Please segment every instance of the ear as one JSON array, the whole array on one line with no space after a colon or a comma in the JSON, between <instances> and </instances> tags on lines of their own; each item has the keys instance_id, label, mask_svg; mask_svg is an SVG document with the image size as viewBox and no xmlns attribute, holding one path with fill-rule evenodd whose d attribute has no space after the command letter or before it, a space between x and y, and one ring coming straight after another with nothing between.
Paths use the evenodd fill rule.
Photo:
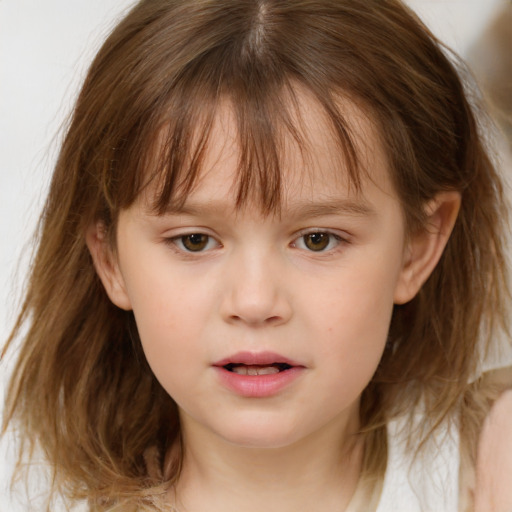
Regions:
<instances>
[{"instance_id":1,"label":"ear","mask_svg":"<svg viewBox=\"0 0 512 512\"><path fill-rule=\"evenodd\" d=\"M405 249L403 265L395 290L394 304L403 304L413 299L432 272L439 261L448 241L457 217L460 207L461 197L459 192L451 191L440 193L425 206L426 218L426 224L419 231L409 236Z\"/></svg>"},{"instance_id":2,"label":"ear","mask_svg":"<svg viewBox=\"0 0 512 512\"><path fill-rule=\"evenodd\" d=\"M105 225L99 221L90 225L85 236L86 242L94 264L97 273L111 301L120 308L126 310L132 310L131 303L128 296L122 274L120 270L117 258L107 237Z\"/></svg>"}]
</instances>

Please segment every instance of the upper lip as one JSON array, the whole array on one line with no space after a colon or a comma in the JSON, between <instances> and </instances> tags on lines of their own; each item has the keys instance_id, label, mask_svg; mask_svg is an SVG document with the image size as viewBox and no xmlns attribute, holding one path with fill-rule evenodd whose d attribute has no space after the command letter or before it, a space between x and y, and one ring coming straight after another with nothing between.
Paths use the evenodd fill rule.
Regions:
<instances>
[{"instance_id":1,"label":"upper lip","mask_svg":"<svg viewBox=\"0 0 512 512\"><path fill-rule=\"evenodd\" d=\"M286 364L290 366L303 366L303 365L284 356L277 353L267 351L263 352L255 352L243 351L232 355L213 363L213 366L222 367L228 365L234 365L238 364L260 366L266 366L274 364Z\"/></svg>"}]
</instances>

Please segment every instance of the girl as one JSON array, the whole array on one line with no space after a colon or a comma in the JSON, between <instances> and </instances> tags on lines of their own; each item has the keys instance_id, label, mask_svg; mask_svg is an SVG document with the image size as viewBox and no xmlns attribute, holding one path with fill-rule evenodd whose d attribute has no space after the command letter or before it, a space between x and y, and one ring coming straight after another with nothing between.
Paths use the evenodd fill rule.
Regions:
<instances>
[{"instance_id":1,"label":"girl","mask_svg":"<svg viewBox=\"0 0 512 512\"><path fill-rule=\"evenodd\" d=\"M56 166L40 229L40 237L24 305L10 340L24 338L8 392L4 430L14 422L23 441L19 465L40 449L52 469L52 496L61 495L71 506L86 501L88 510L226 511L506 511L512 508L507 472L512 470L510 373L507 368L484 373L483 362L506 344L508 295L504 243L506 212L502 186L489 157L459 77L433 36L399 0L143 0L120 22L100 50L85 81Z\"/></svg>"}]
</instances>

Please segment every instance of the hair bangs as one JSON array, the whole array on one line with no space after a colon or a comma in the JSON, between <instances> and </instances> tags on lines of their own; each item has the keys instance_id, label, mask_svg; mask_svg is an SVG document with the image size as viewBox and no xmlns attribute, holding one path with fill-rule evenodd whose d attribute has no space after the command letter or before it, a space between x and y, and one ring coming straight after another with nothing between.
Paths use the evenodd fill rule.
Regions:
<instances>
[{"instance_id":1,"label":"hair bangs","mask_svg":"<svg viewBox=\"0 0 512 512\"><path fill-rule=\"evenodd\" d=\"M316 150L308 136L307 115L304 111L302 96L307 95L321 108L326 125L326 136L331 136L336 148L341 177L356 191L360 191L362 165L355 138L345 119L339 99L315 93L311 87L296 83L286 77L281 84L259 81L233 85L232 81L225 78L226 86L206 89L203 73L202 80L195 84L185 80L171 98L169 106L161 122L162 128L146 157L142 172L147 175L136 196L146 188L153 191L149 201L150 210L158 215L183 207L189 195L199 183L205 170L205 161L212 148L212 134L219 120L227 112L235 132L235 143L238 159L235 181L235 208L240 209L249 204L257 204L263 214L279 214L283 199L284 177L288 172L303 173L313 172L312 153ZM291 153L300 159L302 169L290 165ZM215 77L211 82L218 83L219 78Z\"/></svg>"}]
</instances>

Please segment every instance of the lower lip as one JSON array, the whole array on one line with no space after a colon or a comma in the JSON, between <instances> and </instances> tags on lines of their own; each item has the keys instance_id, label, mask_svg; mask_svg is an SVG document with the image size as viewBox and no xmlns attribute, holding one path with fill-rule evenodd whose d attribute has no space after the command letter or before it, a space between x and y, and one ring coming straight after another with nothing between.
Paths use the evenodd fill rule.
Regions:
<instances>
[{"instance_id":1,"label":"lower lip","mask_svg":"<svg viewBox=\"0 0 512 512\"><path fill-rule=\"evenodd\" d=\"M242 375L229 371L222 367L215 367L223 384L230 390L243 397L260 398L270 397L277 394L298 378L299 378L305 369L304 367L294 367L278 373L265 375Z\"/></svg>"}]
</instances>

